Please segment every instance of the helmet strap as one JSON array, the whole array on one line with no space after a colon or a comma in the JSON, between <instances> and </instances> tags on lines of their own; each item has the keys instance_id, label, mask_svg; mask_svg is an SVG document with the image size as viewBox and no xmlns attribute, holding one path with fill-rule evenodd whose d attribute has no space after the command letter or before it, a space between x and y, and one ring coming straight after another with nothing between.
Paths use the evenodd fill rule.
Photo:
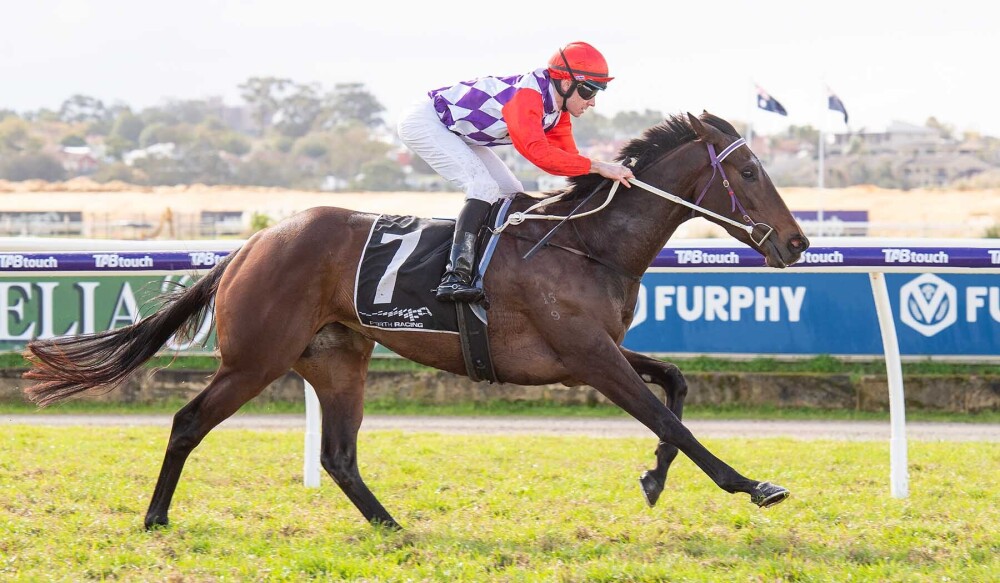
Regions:
<instances>
[{"instance_id":1,"label":"helmet strap","mask_svg":"<svg viewBox=\"0 0 1000 583\"><path fill-rule=\"evenodd\" d=\"M560 80L556 79L555 87L556 91L563 99L562 111L568 111L567 106L568 100L577 89L578 83L576 76L565 55L563 49L560 49L560 55L569 74L571 83L569 89L563 92Z\"/></svg>"}]
</instances>

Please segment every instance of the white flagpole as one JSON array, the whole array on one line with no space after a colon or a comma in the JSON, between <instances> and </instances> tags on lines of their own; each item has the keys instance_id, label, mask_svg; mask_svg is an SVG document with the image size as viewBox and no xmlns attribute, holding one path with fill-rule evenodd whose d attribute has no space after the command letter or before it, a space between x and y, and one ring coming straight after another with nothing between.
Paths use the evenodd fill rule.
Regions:
<instances>
[{"instance_id":1,"label":"white flagpole","mask_svg":"<svg viewBox=\"0 0 1000 583\"><path fill-rule=\"evenodd\" d=\"M747 143L752 151L753 147L752 136L753 138L753 114L757 107L756 98L756 88L754 82L751 80L750 84L752 97L750 101L751 105L748 113L747 122L747 134L745 138Z\"/></svg>"},{"instance_id":2,"label":"white flagpole","mask_svg":"<svg viewBox=\"0 0 1000 583\"><path fill-rule=\"evenodd\" d=\"M822 116L819 133L818 156L818 187L820 191L820 202L817 215L817 220L819 227L819 235L822 236L825 230L823 205L825 182L825 169L824 165L825 149L825 136L828 116L827 107L822 108ZM827 101L830 96L827 95Z\"/></svg>"}]
</instances>

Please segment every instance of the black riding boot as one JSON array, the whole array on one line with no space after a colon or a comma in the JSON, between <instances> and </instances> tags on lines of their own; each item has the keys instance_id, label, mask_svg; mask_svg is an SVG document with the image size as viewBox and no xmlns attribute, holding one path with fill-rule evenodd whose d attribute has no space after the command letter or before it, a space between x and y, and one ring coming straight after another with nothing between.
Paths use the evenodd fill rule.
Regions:
<instances>
[{"instance_id":1,"label":"black riding boot","mask_svg":"<svg viewBox=\"0 0 1000 583\"><path fill-rule=\"evenodd\" d=\"M470 199L465 202L456 220L456 228L448 264L441 282L436 291L436 298L441 301L462 302L477 302L485 296L483 290L472 286L473 272L475 261L475 247L478 234L490 211L491 204L482 200Z\"/></svg>"}]
</instances>

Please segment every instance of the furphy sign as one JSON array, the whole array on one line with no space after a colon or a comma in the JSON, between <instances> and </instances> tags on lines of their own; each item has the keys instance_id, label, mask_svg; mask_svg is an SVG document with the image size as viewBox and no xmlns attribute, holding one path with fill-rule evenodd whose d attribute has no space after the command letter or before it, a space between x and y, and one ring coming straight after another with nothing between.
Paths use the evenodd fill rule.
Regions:
<instances>
[{"instance_id":1,"label":"furphy sign","mask_svg":"<svg viewBox=\"0 0 1000 583\"><path fill-rule=\"evenodd\" d=\"M642 281L632 327L626 336L624 346L640 352L690 354L786 354L881 355L883 349L868 276L864 273L810 273L802 271L795 273L647 273ZM996 276L977 275L889 273L886 278L894 313L901 355L1000 355L1000 282Z\"/></svg>"},{"instance_id":2,"label":"furphy sign","mask_svg":"<svg viewBox=\"0 0 1000 583\"><path fill-rule=\"evenodd\" d=\"M883 355L883 350L868 272L884 272L902 355L999 356L1000 352L1000 280L995 273L1000 266L1000 248L992 241L944 241L907 245L907 241L881 240L848 246L824 247L818 240L793 268L759 273L764 261L754 249L705 241L694 247L665 247L642 280L633 324L623 343L639 352L686 354L782 354ZM122 251L112 252L2 252L0 260L0 351L20 351L30 339L96 332L125 326L157 308L149 301L179 278L154 274L205 271L222 262L230 251ZM195 340L171 345L178 349L215 348L210 316L198 323ZM61 274L69 272L85 273L72 278ZM117 276L99 274L111 270Z\"/></svg>"},{"instance_id":3,"label":"furphy sign","mask_svg":"<svg viewBox=\"0 0 1000 583\"><path fill-rule=\"evenodd\" d=\"M157 306L151 300L161 292L176 289L177 284L189 285L193 281L189 276L139 277L104 276L82 277L6 277L0 281L0 351L21 351L30 339L73 335L98 332L126 326L155 310ZM215 347L212 331L212 316L208 315L198 325L194 337L187 339L171 339L167 349L184 350L211 350ZM115 263L116 259L105 257L97 258L95 253L95 261ZM127 262L142 260L134 257Z\"/></svg>"}]
</instances>

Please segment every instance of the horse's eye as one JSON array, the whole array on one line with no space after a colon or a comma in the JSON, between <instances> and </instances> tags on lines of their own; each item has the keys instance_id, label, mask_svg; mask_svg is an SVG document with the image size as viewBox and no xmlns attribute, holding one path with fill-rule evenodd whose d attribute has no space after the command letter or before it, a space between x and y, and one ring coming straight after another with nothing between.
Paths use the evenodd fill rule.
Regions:
<instances>
[{"instance_id":1,"label":"horse's eye","mask_svg":"<svg viewBox=\"0 0 1000 583\"><path fill-rule=\"evenodd\" d=\"M748 180L752 180L755 178L755 174L753 170L749 168L742 170L741 175L744 179Z\"/></svg>"}]
</instances>

